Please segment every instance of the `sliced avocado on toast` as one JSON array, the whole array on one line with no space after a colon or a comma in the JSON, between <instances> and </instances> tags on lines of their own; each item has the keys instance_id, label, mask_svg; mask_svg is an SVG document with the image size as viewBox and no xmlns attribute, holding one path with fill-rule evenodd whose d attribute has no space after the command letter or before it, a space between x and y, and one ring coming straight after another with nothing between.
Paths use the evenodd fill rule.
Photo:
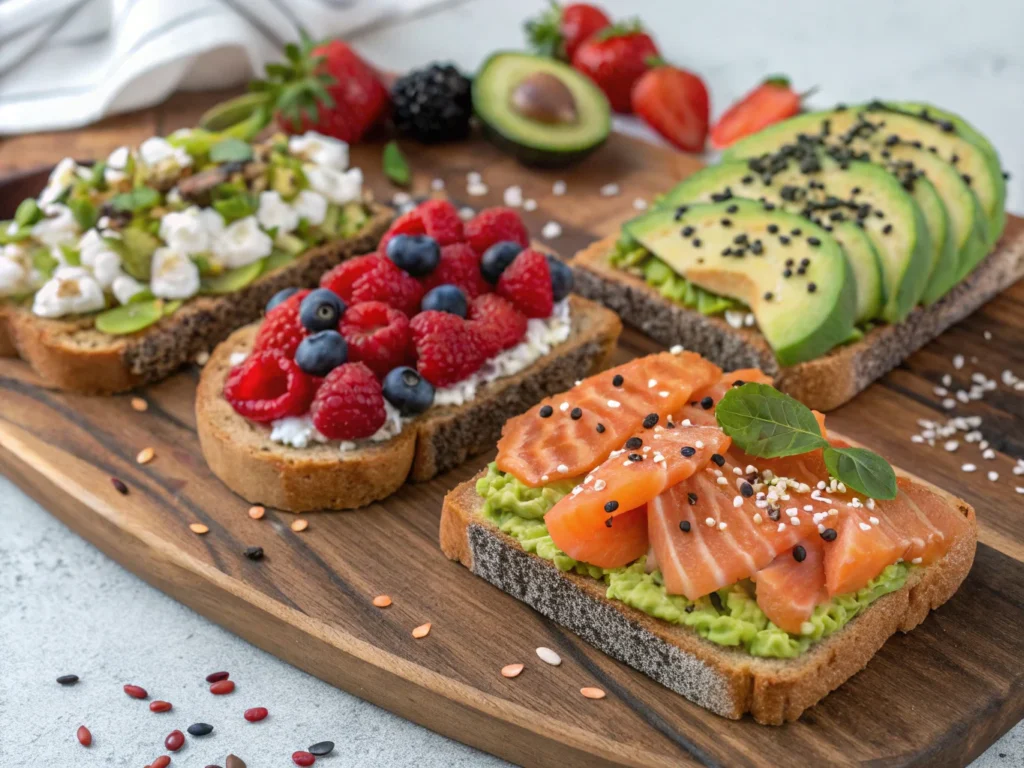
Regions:
<instances>
[{"instance_id":1,"label":"sliced avocado on toast","mask_svg":"<svg viewBox=\"0 0 1024 768\"><path fill-rule=\"evenodd\" d=\"M935 256L928 229L919 206L890 174L870 163L834 161L802 145L788 145L777 153L707 168L683 181L667 194L662 204L672 206L713 193L712 199L734 196L767 200L820 225L843 242L857 278L858 302L857 320L863 321L877 317L896 323L906 317L923 295ZM871 250L865 248L849 227L837 232L838 226L848 223L865 232L881 262L881 297L871 271Z\"/></svg>"},{"instance_id":2,"label":"sliced avocado on toast","mask_svg":"<svg viewBox=\"0 0 1024 768\"><path fill-rule=\"evenodd\" d=\"M729 200L724 202L658 208L625 224L624 232L690 282L712 293L740 301L752 310L761 333L771 346L781 366L788 366L818 357L849 338L853 332L856 307L856 290L851 265L838 242L823 228L798 215L748 200ZM799 229L799 237L787 234Z\"/></svg>"}]
</instances>

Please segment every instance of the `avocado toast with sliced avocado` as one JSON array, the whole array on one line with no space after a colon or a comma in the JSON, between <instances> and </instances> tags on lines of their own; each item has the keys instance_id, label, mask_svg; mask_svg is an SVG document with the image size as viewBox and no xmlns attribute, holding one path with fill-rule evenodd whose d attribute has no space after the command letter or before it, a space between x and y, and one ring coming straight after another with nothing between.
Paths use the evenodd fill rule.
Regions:
<instances>
[{"instance_id":1,"label":"avocado toast with sliced avocado","mask_svg":"<svg viewBox=\"0 0 1024 768\"><path fill-rule=\"evenodd\" d=\"M579 291L616 309L625 320L667 346L683 344L728 367L755 365L772 374L780 388L822 411L837 407L936 335L1024 275L1024 243L1008 242L986 259L1003 233L1005 182L992 146L959 118L924 105L875 103L806 114L773 125L730 146L719 163L693 174L657 200L653 209L624 224L620 236L590 246L573 259ZM824 311L838 293L854 303L852 313ZM848 267L845 280L832 265L837 250ZM799 220L785 225L772 220L782 212ZM742 221L733 221L728 210L743 211Z\"/></svg>"},{"instance_id":2,"label":"avocado toast with sliced avocado","mask_svg":"<svg viewBox=\"0 0 1024 768\"><path fill-rule=\"evenodd\" d=\"M373 249L390 221L391 210L373 204L363 193L361 171L348 168L347 144L315 133L289 137L275 136L259 144L201 129L184 129L164 138L153 137L136 148L119 147L104 161L82 167L69 157L56 166L39 198L23 201L11 222L0 222L0 307L9 344L52 387L94 393L112 393L160 379L221 340L236 327L258 316L267 299L283 286L310 283L343 258Z\"/></svg>"}]
</instances>

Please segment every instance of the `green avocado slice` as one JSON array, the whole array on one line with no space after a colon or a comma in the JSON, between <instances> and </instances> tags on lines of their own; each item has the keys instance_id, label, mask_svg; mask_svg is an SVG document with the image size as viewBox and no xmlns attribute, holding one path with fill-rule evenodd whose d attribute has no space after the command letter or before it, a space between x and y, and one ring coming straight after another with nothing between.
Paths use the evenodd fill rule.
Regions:
<instances>
[{"instance_id":1,"label":"green avocado slice","mask_svg":"<svg viewBox=\"0 0 1024 768\"><path fill-rule=\"evenodd\" d=\"M760 204L745 200L732 200L725 202L656 209L625 224L626 233L692 283L716 295L737 300L749 307L781 366L789 366L821 356L852 334L857 294L851 267L839 243L824 229L799 216L776 209L767 210ZM796 229L802 231L800 236L781 235Z\"/></svg>"}]
</instances>

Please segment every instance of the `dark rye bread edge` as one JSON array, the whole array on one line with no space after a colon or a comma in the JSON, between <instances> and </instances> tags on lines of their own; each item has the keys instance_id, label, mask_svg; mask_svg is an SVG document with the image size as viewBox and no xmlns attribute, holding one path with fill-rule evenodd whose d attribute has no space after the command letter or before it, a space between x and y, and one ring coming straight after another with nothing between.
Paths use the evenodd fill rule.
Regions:
<instances>
[{"instance_id":1,"label":"dark rye bread edge","mask_svg":"<svg viewBox=\"0 0 1024 768\"><path fill-rule=\"evenodd\" d=\"M472 572L576 634L595 647L712 712L736 720L749 712L759 724L778 725L798 717L864 667L895 631L909 632L955 593L973 564L977 535L975 512L967 503L915 477L956 507L970 522L969 533L956 540L944 557L929 567L916 571L903 588L880 598L842 630L813 646L795 660L759 659L736 649L715 645L685 627L670 625L619 602L606 599L604 583L575 573L562 573L549 561L524 551L519 543L481 516L482 501L474 489L479 475L455 488L445 497L440 528L440 545L446 556L467 566Z\"/></svg>"},{"instance_id":2,"label":"dark rye bread edge","mask_svg":"<svg viewBox=\"0 0 1024 768\"><path fill-rule=\"evenodd\" d=\"M190 300L170 316L137 333L124 336L112 336L95 330L91 317L74 320L37 318L26 308L7 308L6 313L17 352L50 387L90 394L111 394L163 379L202 352L207 352L237 328L259 317L267 301L281 288L315 286L322 274L344 259L374 250L393 217L393 211L385 206L369 202L370 218L353 237L327 243L303 253L293 262L258 278L238 291L222 296L200 296Z\"/></svg>"},{"instance_id":3,"label":"dark rye bread edge","mask_svg":"<svg viewBox=\"0 0 1024 768\"><path fill-rule=\"evenodd\" d=\"M778 388L813 408L826 412L839 407L944 331L1024 276L1024 234L1004 239L974 271L943 298L929 307L917 307L903 323L875 327L861 341L834 349L823 357L790 367L780 368L769 346L755 329L732 327L720 317L708 317L668 300L637 276L610 265L616 237L611 236L590 245L568 262L574 270L576 291L615 310L627 325L637 328L667 348L677 344L701 354L727 370L756 366L773 377Z\"/></svg>"},{"instance_id":4,"label":"dark rye bread edge","mask_svg":"<svg viewBox=\"0 0 1024 768\"><path fill-rule=\"evenodd\" d=\"M249 352L258 324L251 324L235 332L215 349L200 377L196 398L196 420L201 449L212 472L234 492L249 501L293 512L361 507L391 495L406 481L425 481L460 464L471 455L493 448L505 422L549 394L570 388L576 380L606 367L622 328L613 312L575 294L570 297L571 337L520 373L482 385L475 400L465 405L439 407L411 421L395 439L342 454L336 441L299 449L269 441L269 428L239 417L221 395L233 352Z\"/></svg>"}]
</instances>

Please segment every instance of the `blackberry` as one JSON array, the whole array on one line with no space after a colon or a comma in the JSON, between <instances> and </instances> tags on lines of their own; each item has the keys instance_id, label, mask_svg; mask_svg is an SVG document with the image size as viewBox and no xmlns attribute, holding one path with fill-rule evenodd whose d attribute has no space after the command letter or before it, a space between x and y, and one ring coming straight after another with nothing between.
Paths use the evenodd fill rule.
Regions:
<instances>
[{"instance_id":1,"label":"blackberry","mask_svg":"<svg viewBox=\"0 0 1024 768\"><path fill-rule=\"evenodd\" d=\"M451 64L435 64L423 69L413 71L397 79L392 87L393 121L399 134L426 143L434 143L462 139L468 136L472 111L471 82Z\"/></svg>"}]
</instances>

